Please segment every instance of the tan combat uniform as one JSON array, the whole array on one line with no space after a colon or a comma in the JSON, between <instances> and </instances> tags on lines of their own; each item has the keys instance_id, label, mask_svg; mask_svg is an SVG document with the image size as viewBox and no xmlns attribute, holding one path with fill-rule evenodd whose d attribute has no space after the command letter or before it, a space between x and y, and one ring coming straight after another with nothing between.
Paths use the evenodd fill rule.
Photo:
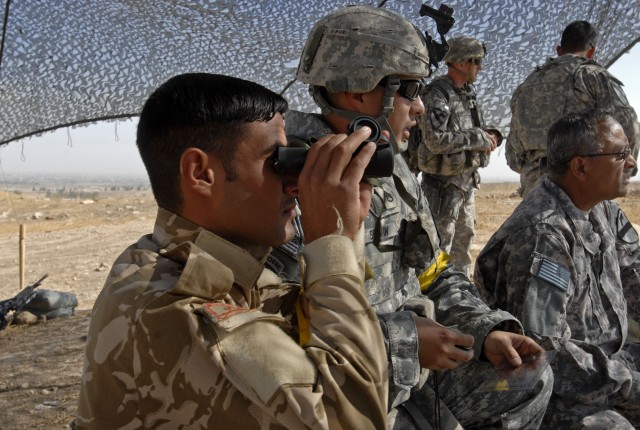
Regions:
<instances>
[{"instance_id":1,"label":"tan combat uniform","mask_svg":"<svg viewBox=\"0 0 640 430\"><path fill-rule=\"evenodd\" d=\"M159 209L153 235L145 235L118 258L95 304L89 329L77 420L78 429L188 428L193 429L380 429L385 428L387 390L386 355L379 324L367 301L363 286L363 233L355 243L342 235L327 236L306 245L301 260L304 294L299 301L299 285L284 284L246 251L168 211Z\"/></svg>"}]
</instances>

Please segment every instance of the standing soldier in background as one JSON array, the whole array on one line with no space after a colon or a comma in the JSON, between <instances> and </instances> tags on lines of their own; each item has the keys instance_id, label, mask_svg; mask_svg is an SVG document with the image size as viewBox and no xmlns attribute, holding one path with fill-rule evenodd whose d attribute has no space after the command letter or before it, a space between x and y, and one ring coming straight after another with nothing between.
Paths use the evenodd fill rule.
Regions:
<instances>
[{"instance_id":1,"label":"standing soldier in background","mask_svg":"<svg viewBox=\"0 0 640 430\"><path fill-rule=\"evenodd\" d=\"M566 113L592 108L611 108L616 119L622 126L629 141L633 156L637 159L640 135L636 113L627 100L620 81L592 59L596 50L597 34L596 28L586 21L574 21L568 25L562 33L561 44L556 48L558 57L548 59L545 65L537 67L515 91L510 102L512 117L509 136L506 145L506 158L511 169L520 174L521 187L519 191L523 197L544 178L547 171L547 132L552 123ZM637 167L632 174L637 173Z\"/></svg>"},{"instance_id":2,"label":"standing soldier in background","mask_svg":"<svg viewBox=\"0 0 640 430\"><path fill-rule=\"evenodd\" d=\"M470 277L473 269L470 250L475 231L476 218L475 209L475 190L479 188L480 180L478 168L488 166L491 152L502 142L502 135L498 129L486 126L473 84L476 80L486 53L485 45L472 37L460 36L449 40L449 49L443 61L448 65L448 74L434 79L428 86L422 97L426 110L413 137L416 141L418 166L422 173L422 187L434 214L440 235L441 249L450 254L452 263Z\"/></svg>"},{"instance_id":3,"label":"standing soldier in background","mask_svg":"<svg viewBox=\"0 0 640 430\"><path fill-rule=\"evenodd\" d=\"M423 79L429 75L429 56L423 36L411 23L399 15L384 9L366 6L353 6L336 10L318 21L311 31L301 56L296 78L309 85L311 94L323 113L319 114L290 111L286 117L286 131L290 141L310 141L327 133L345 133L352 119L365 115L375 118L387 135L395 153L393 177L380 179L373 189L371 209L365 223L365 247L368 277L366 284L367 294L380 322L387 350L389 378L388 428L401 430L438 428L453 429L460 424L466 428L537 428L545 411L552 384L552 375L548 366L530 391L481 392L477 389L494 369L492 365L507 361L518 367L521 358L535 354L531 339L522 336L520 323L508 313L491 310L479 297L466 276L447 264L447 255L439 250L438 234L428 204L416 179L400 155L406 148L409 132L425 109L419 95L424 86ZM287 270L287 266L297 265L294 246L275 248L266 265L289 278L296 270ZM426 369L439 371L437 377ZM303 209L302 220L307 216Z\"/></svg>"}]
</instances>

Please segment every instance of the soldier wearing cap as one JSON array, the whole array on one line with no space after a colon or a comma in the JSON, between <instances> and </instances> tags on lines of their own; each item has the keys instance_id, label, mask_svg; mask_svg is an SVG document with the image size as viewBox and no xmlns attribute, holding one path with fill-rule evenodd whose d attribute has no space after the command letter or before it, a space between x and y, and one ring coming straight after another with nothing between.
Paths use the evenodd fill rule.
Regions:
<instances>
[{"instance_id":1,"label":"soldier wearing cap","mask_svg":"<svg viewBox=\"0 0 640 430\"><path fill-rule=\"evenodd\" d=\"M473 269L470 252L476 224L475 205L475 193L481 183L478 168L488 166L491 152L501 143L502 135L498 129L485 124L481 107L477 100L474 84L481 69L486 50L484 44L470 36L459 36L449 40L449 49L443 60L448 66L447 74L436 78L430 82L422 96L426 111L412 137L416 143L412 147L417 149L417 166L422 173L422 186L433 212L440 235L441 249L450 254L453 264L470 277Z\"/></svg>"},{"instance_id":2,"label":"soldier wearing cap","mask_svg":"<svg viewBox=\"0 0 640 430\"><path fill-rule=\"evenodd\" d=\"M455 428L459 425L481 428L503 424L506 428L537 428L544 412L551 388L552 375L548 367L531 391L523 392L480 393L477 389L494 365L476 359L484 357L495 363L510 360L516 367L522 358L539 350L532 347L532 340L522 336L518 321L506 312L490 310L480 299L466 276L448 265L446 254L440 251L437 229L416 177L411 173L401 154L406 148L410 130L424 110L419 94L429 73L429 58L424 39L419 30L403 17L384 9L365 6L351 6L334 11L323 18L312 28L301 56L297 78L308 85L313 98L321 110L321 115L291 111L286 116L286 128L289 139L307 141L330 132L346 133L350 120L363 115L375 118L388 138L396 154L393 177L381 179L374 187L369 215L365 221L365 248L368 278L365 284L369 300L377 314L387 349L389 380L389 400L388 429L429 429L439 421L443 428ZM275 250L268 266L279 272L288 265L285 252L295 253L292 248ZM437 379L429 369L439 371Z\"/></svg>"}]
</instances>

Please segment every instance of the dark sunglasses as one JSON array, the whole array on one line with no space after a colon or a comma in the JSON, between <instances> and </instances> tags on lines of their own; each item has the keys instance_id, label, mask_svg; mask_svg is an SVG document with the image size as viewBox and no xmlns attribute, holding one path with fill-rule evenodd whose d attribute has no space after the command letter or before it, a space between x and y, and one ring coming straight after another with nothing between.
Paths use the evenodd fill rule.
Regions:
<instances>
[{"instance_id":1,"label":"dark sunglasses","mask_svg":"<svg viewBox=\"0 0 640 430\"><path fill-rule=\"evenodd\" d=\"M413 101L417 99L426 87L426 83L424 79L419 79L417 80L400 80L400 85L397 91L399 95L405 98ZM380 81L378 85L387 87L386 86L389 78L385 78Z\"/></svg>"},{"instance_id":2,"label":"dark sunglasses","mask_svg":"<svg viewBox=\"0 0 640 430\"><path fill-rule=\"evenodd\" d=\"M615 160L618 161L624 161L628 159L631 153L631 151L630 147L628 147L622 152L599 153L595 153L581 154L578 156L585 157L589 157L610 156L614 156Z\"/></svg>"}]
</instances>

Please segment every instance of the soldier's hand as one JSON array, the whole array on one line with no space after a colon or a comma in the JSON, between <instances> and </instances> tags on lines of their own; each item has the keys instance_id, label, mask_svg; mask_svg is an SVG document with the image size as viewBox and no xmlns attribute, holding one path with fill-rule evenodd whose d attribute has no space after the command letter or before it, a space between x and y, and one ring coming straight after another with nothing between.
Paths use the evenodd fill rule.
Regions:
<instances>
[{"instance_id":1,"label":"soldier's hand","mask_svg":"<svg viewBox=\"0 0 640 430\"><path fill-rule=\"evenodd\" d=\"M497 330L489 333L485 339L483 346L483 352L486 358L492 363L497 366L503 365L505 361L509 362L513 367L519 367L522 363L521 356L526 356L536 354L542 352L543 348L538 345L533 339L519 334Z\"/></svg>"},{"instance_id":2,"label":"soldier's hand","mask_svg":"<svg viewBox=\"0 0 640 430\"><path fill-rule=\"evenodd\" d=\"M441 325L429 318L423 317L415 317L418 335L419 347L419 360L421 367L433 370L453 369L464 363L472 359L474 354L471 349L473 345L474 340L472 336L448 328Z\"/></svg>"},{"instance_id":3,"label":"soldier's hand","mask_svg":"<svg viewBox=\"0 0 640 430\"><path fill-rule=\"evenodd\" d=\"M370 134L371 130L367 127L363 127L348 135L342 134L325 136L312 145L302 170L298 178L299 198L302 214L302 221L305 234L305 242L309 243L318 238L335 233L341 228L344 235L354 239L368 211L371 199L371 186L361 182L364 171L376 148L375 143L368 143L353 157L354 153L359 146Z\"/></svg>"},{"instance_id":4,"label":"soldier's hand","mask_svg":"<svg viewBox=\"0 0 640 430\"><path fill-rule=\"evenodd\" d=\"M488 136L491 143L491 146L487 150L487 154L491 154L499 145L500 147L500 141L502 138L501 136L492 130L485 130Z\"/></svg>"}]
</instances>

